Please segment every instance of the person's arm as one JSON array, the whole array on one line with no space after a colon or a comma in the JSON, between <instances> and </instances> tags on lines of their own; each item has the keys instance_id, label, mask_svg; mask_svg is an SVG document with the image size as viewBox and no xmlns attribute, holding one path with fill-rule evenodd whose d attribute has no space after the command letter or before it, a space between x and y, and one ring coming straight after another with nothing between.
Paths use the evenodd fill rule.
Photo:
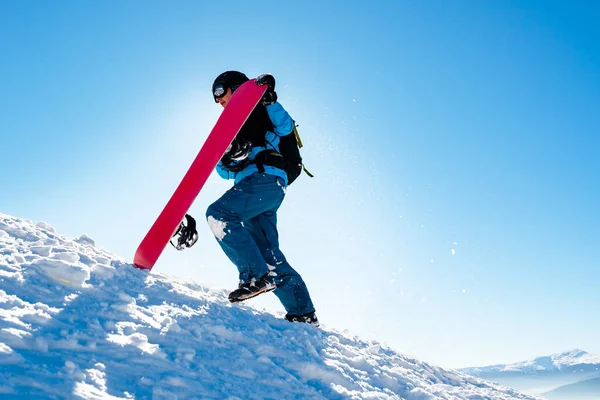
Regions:
<instances>
[{"instance_id":1,"label":"person's arm","mask_svg":"<svg viewBox=\"0 0 600 400\"><path fill-rule=\"evenodd\" d=\"M266 106L267 111L270 118L273 124L275 132L278 136L285 136L289 134L293 131L293 125L294 123L291 117L281 104L277 102L273 103L273 104Z\"/></svg>"},{"instance_id":2,"label":"person's arm","mask_svg":"<svg viewBox=\"0 0 600 400\"><path fill-rule=\"evenodd\" d=\"M285 136L289 134L293 131L294 122L290 116L280 103L277 102L278 97L275 91L275 84L276 86L275 78L269 73L260 75L256 79L256 83L259 85L269 85L261 101L261 104L266 107L269 116L274 126L275 133L279 136Z\"/></svg>"}]
</instances>

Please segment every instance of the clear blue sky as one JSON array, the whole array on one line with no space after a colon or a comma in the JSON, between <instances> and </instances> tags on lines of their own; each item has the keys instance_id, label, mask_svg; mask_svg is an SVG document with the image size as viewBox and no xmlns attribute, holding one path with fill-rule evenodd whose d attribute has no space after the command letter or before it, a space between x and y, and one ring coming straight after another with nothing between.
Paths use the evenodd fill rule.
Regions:
<instances>
[{"instance_id":1,"label":"clear blue sky","mask_svg":"<svg viewBox=\"0 0 600 400\"><path fill-rule=\"evenodd\" d=\"M279 215L282 248L308 284L323 324L387 343L415 357L450 368L516 361L576 347L600 354L598 311L600 307L600 156L600 7L593 1L474 1L284 2L124 1L3 1L0 5L0 116L2 189L0 211L26 219L46 221L68 236L89 235L102 247L130 261L138 244L178 184L221 112L209 93L213 78L224 70L238 69L253 77L266 71L275 74L280 101L300 124L306 165L317 177L301 179L291 187ZM236 269L226 260L204 224L200 224L200 243L185 253L167 249L153 271L190 278L210 286L233 288L237 284ZM231 185L214 174L190 211L202 221L206 207ZM281 310L273 295L255 302L273 311Z\"/></svg>"}]
</instances>

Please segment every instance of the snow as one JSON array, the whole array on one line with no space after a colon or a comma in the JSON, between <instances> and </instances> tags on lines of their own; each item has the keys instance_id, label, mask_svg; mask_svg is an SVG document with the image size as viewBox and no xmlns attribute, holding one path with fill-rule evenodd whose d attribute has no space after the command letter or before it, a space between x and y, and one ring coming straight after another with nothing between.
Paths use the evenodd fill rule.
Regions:
<instances>
[{"instance_id":1,"label":"snow","mask_svg":"<svg viewBox=\"0 0 600 400\"><path fill-rule=\"evenodd\" d=\"M501 372L520 372L525 373L545 371L559 371L565 368L578 365L600 365L600 356L589 353L579 349L574 349L562 353L558 353L547 356L540 357L530 360L508 364L502 364L476 368L467 368L461 370L464 372L477 375L486 373Z\"/></svg>"},{"instance_id":2,"label":"snow","mask_svg":"<svg viewBox=\"0 0 600 400\"><path fill-rule=\"evenodd\" d=\"M138 269L106 251L95 247L94 241L85 235L72 239L57 233L49 224L26 221L0 213L0 377L0 396L21 398L160 399L424 399L536 399L512 389L425 363L376 342L364 341L357 337L328 328L287 322L279 315L270 314L247 303L232 305L228 303L226 291L208 288L200 284Z\"/></svg>"},{"instance_id":3,"label":"snow","mask_svg":"<svg viewBox=\"0 0 600 400\"><path fill-rule=\"evenodd\" d=\"M218 240L222 241L224 238L226 234L225 230L227 225L226 222L220 221L209 215L207 219L209 227L213 234Z\"/></svg>"},{"instance_id":4,"label":"snow","mask_svg":"<svg viewBox=\"0 0 600 400\"><path fill-rule=\"evenodd\" d=\"M579 349L575 349L562 353L553 355L554 364L561 368L567 366L577 365L582 364L600 364L600 355L594 355Z\"/></svg>"},{"instance_id":5,"label":"snow","mask_svg":"<svg viewBox=\"0 0 600 400\"><path fill-rule=\"evenodd\" d=\"M581 350L575 349L563 353L553 354L549 356L539 357L535 359L503 366L503 371L526 371L530 370L549 371L561 370L566 367L583 364L600 364L600 356L591 354Z\"/></svg>"}]
</instances>

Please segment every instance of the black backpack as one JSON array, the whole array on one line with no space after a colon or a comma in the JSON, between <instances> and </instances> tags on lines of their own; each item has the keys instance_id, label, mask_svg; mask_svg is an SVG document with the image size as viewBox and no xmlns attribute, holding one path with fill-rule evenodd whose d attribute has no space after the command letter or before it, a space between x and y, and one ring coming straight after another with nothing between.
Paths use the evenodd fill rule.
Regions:
<instances>
[{"instance_id":1,"label":"black backpack","mask_svg":"<svg viewBox=\"0 0 600 400\"><path fill-rule=\"evenodd\" d=\"M298 133L295 121L293 121L293 129L291 133L284 136L280 136L279 148L279 152L267 149L258 153L252 161L247 158L242 161L237 161L245 154L249 153L252 146L266 146L265 139L265 130L275 131L265 108L257 107L250 115L248 119L232 143L231 150L222 157L221 161L227 169L234 172L238 172L242 170L250 163L257 165L259 173L264 173L264 166L273 166L286 172L288 179L288 186L297 179L303 169L308 176L313 177L313 175L304 167L299 149L304 147Z\"/></svg>"},{"instance_id":2,"label":"black backpack","mask_svg":"<svg viewBox=\"0 0 600 400\"><path fill-rule=\"evenodd\" d=\"M299 149L303 147L303 145L298 133L296 124L294 120L293 125L293 132L285 136L280 137L279 150L285 162L285 166L284 169L288 178L288 186L297 179L303 169L308 176L313 177L313 175L304 167Z\"/></svg>"}]
</instances>

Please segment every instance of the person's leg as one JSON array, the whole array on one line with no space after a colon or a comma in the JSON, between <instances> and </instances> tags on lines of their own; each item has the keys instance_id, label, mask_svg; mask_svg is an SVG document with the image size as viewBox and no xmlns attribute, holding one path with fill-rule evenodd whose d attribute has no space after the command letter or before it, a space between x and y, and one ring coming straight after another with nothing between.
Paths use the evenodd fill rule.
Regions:
<instances>
[{"instance_id":1,"label":"person's leg","mask_svg":"<svg viewBox=\"0 0 600 400\"><path fill-rule=\"evenodd\" d=\"M277 177L263 174L254 174L234 185L207 209L206 216L210 228L224 252L232 262L238 268L240 281L248 281L262 277L268 272L267 264L250 232L243 225L243 221L251 219L268 210L277 209L281 203L285 194L282 186Z\"/></svg>"},{"instance_id":2,"label":"person's leg","mask_svg":"<svg viewBox=\"0 0 600 400\"><path fill-rule=\"evenodd\" d=\"M274 292L279 299L288 314L298 316L314 312L315 310L305 283L300 275L292 268L279 248L279 243L277 227L277 215L275 210L269 210L243 223L251 234L259 248L263 258L267 263L276 283L276 288Z\"/></svg>"}]
</instances>

